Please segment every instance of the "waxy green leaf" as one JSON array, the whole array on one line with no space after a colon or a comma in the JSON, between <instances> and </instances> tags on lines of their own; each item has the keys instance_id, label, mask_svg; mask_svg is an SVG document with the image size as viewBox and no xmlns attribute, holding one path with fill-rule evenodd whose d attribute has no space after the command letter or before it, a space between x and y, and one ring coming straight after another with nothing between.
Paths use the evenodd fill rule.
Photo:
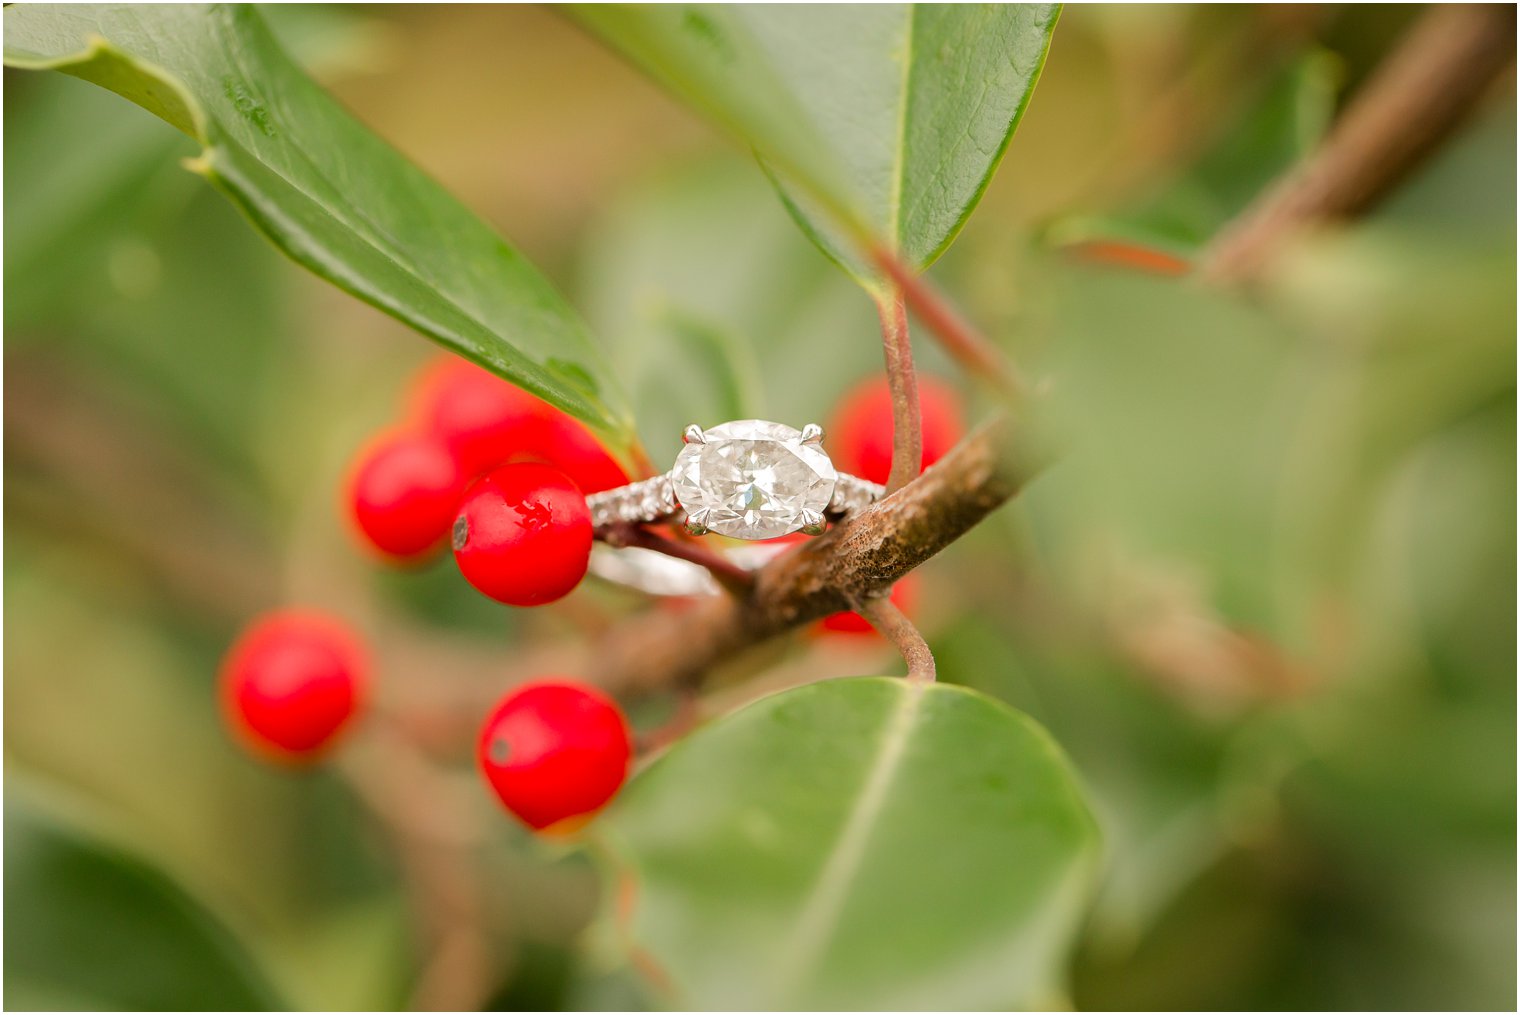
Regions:
<instances>
[{"instance_id":1,"label":"waxy green leaf","mask_svg":"<svg viewBox=\"0 0 1520 1015\"><path fill-rule=\"evenodd\" d=\"M1050 4L896 5L592 5L575 8L575 16L682 98L752 146L772 174L800 224L824 251L869 286L877 283L870 248L889 250L916 269L928 266L948 247L972 211L1001 159L1041 71L1059 7Z\"/></svg>"},{"instance_id":2,"label":"waxy green leaf","mask_svg":"<svg viewBox=\"0 0 1520 1015\"><path fill-rule=\"evenodd\" d=\"M700 1009L835 1009L992 1008L1040 1004L1058 980L1057 966L1082 907L1096 852L1097 832L1066 761L1047 734L1023 715L967 689L887 678L827 681L764 698L686 739L632 781L602 827L626 878L624 930L648 963L659 969L676 1005Z\"/></svg>"},{"instance_id":3,"label":"waxy green leaf","mask_svg":"<svg viewBox=\"0 0 1520 1015\"><path fill-rule=\"evenodd\" d=\"M347 112L303 73L280 47L251 5L17 5L4 11L5 63L14 67L57 70L97 83L141 105L200 142L203 152L188 164L230 198L268 238L298 263L451 349L493 370L602 431L615 442L626 442L630 429L616 386L582 323L544 277L491 228Z\"/></svg>"}]
</instances>

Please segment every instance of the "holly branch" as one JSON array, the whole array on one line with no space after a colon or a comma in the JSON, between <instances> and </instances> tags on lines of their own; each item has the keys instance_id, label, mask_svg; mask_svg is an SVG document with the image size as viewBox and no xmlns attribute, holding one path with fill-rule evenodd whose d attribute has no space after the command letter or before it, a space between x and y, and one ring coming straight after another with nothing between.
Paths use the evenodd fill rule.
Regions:
<instances>
[{"instance_id":1,"label":"holly branch","mask_svg":"<svg viewBox=\"0 0 1520 1015\"><path fill-rule=\"evenodd\" d=\"M608 631L588 671L607 689L630 696L669 687L698 685L718 661L792 629L885 593L893 583L955 541L1015 494L1045 461L1011 439L1012 421L1006 414L982 426L941 460L898 491L758 570L752 588L738 596L712 596L680 614L642 615Z\"/></svg>"},{"instance_id":2,"label":"holly branch","mask_svg":"<svg viewBox=\"0 0 1520 1015\"><path fill-rule=\"evenodd\" d=\"M1036 434L1029 408L1018 399L1021 427L1010 414L1024 384L1002 353L935 289L888 251L873 255L893 283L892 300L882 303L884 345L899 429L912 426L906 399L913 386L904 302L953 358L975 376L1009 395L1010 410L978 429L934 466L878 502L756 572L752 585L734 595L714 597L679 615L639 616L603 636L588 671L613 692L632 695L701 684L719 662L822 617L879 599L893 583L955 541L1016 494L1050 459L1050 451ZM1489 84L1514 61L1514 12L1510 6L1463 5L1426 12L1360 93L1317 151L1275 184L1221 233L1202 267L1204 278L1217 283L1244 283L1258 276L1292 235L1308 226L1365 212L1410 174L1481 100ZM922 638L880 608L871 608L911 665L924 673ZM895 434L892 476L899 482L905 467L917 468L914 431Z\"/></svg>"},{"instance_id":3,"label":"holly branch","mask_svg":"<svg viewBox=\"0 0 1520 1015\"><path fill-rule=\"evenodd\" d=\"M1516 14L1513 4L1457 4L1433 7L1419 19L1345 111L1317 151L1272 186L1214 240L1200 268L1207 279L1218 282L1245 282L1264 270L1271 256L1296 233L1317 224L1366 212L1405 178L1463 122L1499 74L1514 61Z\"/></svg>"}]
</instances>

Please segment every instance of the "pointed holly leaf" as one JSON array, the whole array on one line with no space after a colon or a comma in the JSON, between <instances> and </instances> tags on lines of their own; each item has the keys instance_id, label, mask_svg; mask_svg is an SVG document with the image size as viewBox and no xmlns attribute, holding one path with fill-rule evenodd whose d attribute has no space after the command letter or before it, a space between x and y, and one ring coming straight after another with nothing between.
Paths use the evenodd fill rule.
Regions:
<instances>
[{"instance_id":1,"label":"pointed holly leaf","mask_svg":"<svg viewBox=\"0 0 1520 1015\"><path fill-rule=\"evenodd\" d=\"M773 176L799 223L821 248L865 284L875 285L879 274L870 259L871 247L885 248L919 270L933 262L953 241L997 167L1042 69L1059 8L1058 4L890 5L590 5L577 7L573 15L672 91L752 146Z\"/></svg>"},{"instance_id":2,"label":"pointed holly leaf","mask_svg":"<svg viewBox=\"0 0 1520 1015\"><path fill-rule=\"evenodd\" d=\"M1093 872L1098 835L1067 763L1048 735L1025 716L973 691L888 677L827 681L765 698L688 737L633 780L602 825L624 878L622 921L630 943L678 1006L697 1009L955 1009L1037 1005L1049 997Z\"/></svg>"},{"instance_id":3,"label":"pointed holly leaf","mask_svg":"<svg viewBox=\"0 0 1520 1015\"><path fill-rule=\"evenodd\" d=\"M4 13L5 64L13 67L58 70L103 86L141 105L198 141L203 151L188 164L231 199L266 236L297 262L452 350L489 368L599 429L616 443L626 443L630 430L616 386L582 323L545 278L485 223L344 110L289 59L251 5L37 5L9 6Z\"/></svg>"}]
</instances>

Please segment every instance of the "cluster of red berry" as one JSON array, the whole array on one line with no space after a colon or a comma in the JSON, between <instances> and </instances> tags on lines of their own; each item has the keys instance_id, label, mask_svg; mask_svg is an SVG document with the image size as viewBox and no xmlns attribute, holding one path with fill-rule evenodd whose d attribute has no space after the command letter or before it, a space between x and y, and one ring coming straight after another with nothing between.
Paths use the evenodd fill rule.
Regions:
<instances>
[{"instance_id":1,"label":"cluster of red berry","mask_svg":"<svg viewBox=\"0 0 1520 1015\"><path fill-rule=\"evenodd\" d=\"M474 587L498 601L523 607L551 602L570 592L585 575L593 535L585 495L628 483L626 472L582 425L533 396L460 359L448 358L429 367L415 382L403 423L371 441L354 462L346 489L352 518L365 541L389 561L411 563L430 557L451 539L459 569ZM632 751L628 723L617 705L596 689L570 679L548 678L520 686L501 700L486 721L477 744L477 761L487 781L506 808L536 830L583 819L612 799L626 777ZM224 659L221 676L224 710L240 738L262 756L298 762L319 757L364 704L370 669L361 640L336 618L305 609L266 614L245 630ZM883 483L891 466L891 398L882 381L868 381L849 393L836 411L829 444L840 470ZM921 382L925 468L947 452L963 431L957 399L949 388L925 378ZM839 613L820 622L821 630L843 633L870 632L870 626L855 613ZM891 600L910 614L917 600L916 578L896 585Z\"/></svg>"},{"instance_id":2,"label":"cluster of red berry","mask_svg":"<svg viewBox=\"0 0 1520 1015\"><path fill-rule=\"evenodd\" d=\"M404 563L427 558L452 537L455 557L463 576L476 588L497 601L519 606L541 605L567 595L585 574L593 534L584 496L628 483L628 475L583 425L562 412L473 364L451 357L430 366L415 382L403 424L379 436L357 456L347 486L348 504L360 535L383 557Z\"/></svg>"}]
</instances>

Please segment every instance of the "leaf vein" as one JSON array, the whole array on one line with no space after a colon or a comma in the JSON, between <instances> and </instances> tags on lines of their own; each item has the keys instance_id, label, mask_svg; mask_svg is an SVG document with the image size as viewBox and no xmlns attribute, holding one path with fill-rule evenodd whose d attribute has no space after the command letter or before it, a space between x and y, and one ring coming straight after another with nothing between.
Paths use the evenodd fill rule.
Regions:
<instances>
[{"instance_id":1,"label":"leaf vein","mask_svg":"<svg viewBox=\"0 0 1520 1015\"><path fill-rule=\"evenodd\" d=\"M836 842L813 885L787 951L783 955L773 982L774 996L783 999L793 995L810 962L820 958L825 943L836 928L847 901L849 886L859 871L872 828L879 817L913 731L915 718L925 695L925 684L902 680L902 696L883 733L875 761Z\"/></svg>"}]
</instances>

